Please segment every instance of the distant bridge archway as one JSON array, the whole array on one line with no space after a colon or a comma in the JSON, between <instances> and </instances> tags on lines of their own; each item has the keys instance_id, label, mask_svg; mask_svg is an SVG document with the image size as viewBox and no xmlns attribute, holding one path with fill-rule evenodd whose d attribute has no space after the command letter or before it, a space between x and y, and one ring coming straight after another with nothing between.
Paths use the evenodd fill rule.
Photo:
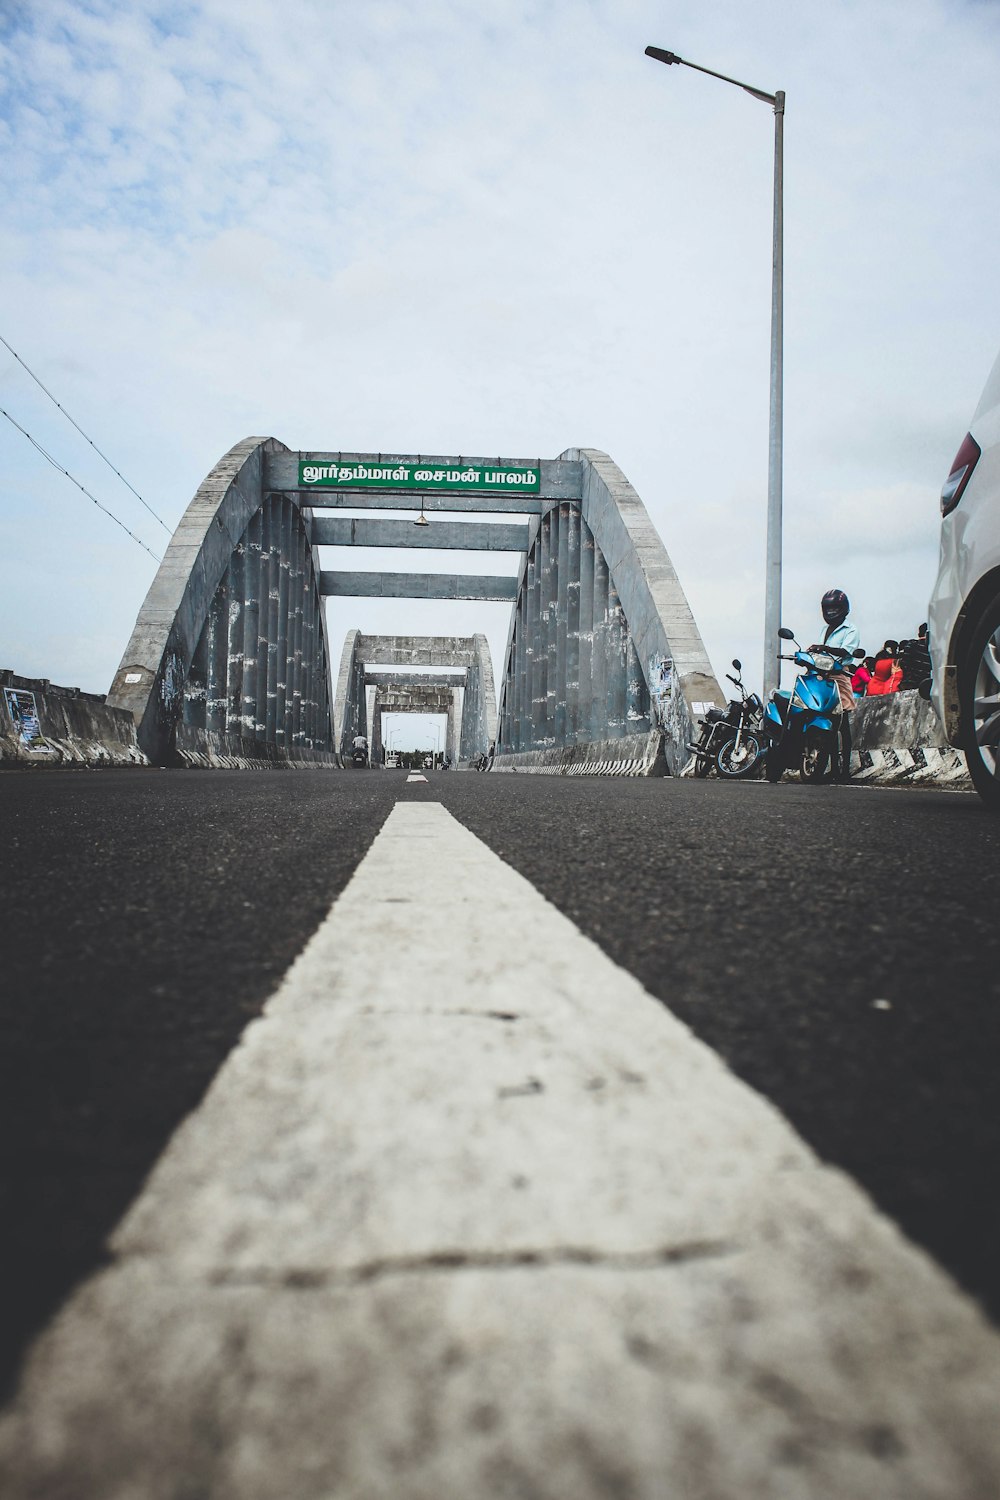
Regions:
<instances>
[{"instance_id":1,"label":"distant bridge archway","mask_svg":"<svg viewBox=\"0 0 1000 1500\"><path fill-rule=\"evenodd\" d=\"M373 763L381 759L383 713L409 712L446 715L446 753L454 764L466 763L489 748L496 738L497 718L491 656L486 636L454 637L367 635L353 629L345 638L335 699L334 718L341 754L348 757L352 740L359 732L370 739ZM374 689L371 727L369 734L367 696Z\"/></svg>"}]
</instances>

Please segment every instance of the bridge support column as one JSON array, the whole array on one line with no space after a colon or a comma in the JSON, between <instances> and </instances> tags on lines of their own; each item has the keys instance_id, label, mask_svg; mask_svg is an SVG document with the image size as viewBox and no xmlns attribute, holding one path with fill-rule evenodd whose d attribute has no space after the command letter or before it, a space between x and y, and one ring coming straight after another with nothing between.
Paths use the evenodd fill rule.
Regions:
<instances>
[{"instance_id":1,"label":"bridge support column","mask_svg":"<svg viewBox=\"0 0 1000 1500\"><path fill-rule=\"evenodd\" d=\"M609 738L619 738L625 731L627 686L626 681L626 645L624 617L617 589L613 581L609 576L608 591L608 622L606 646L608 679L607 684L607 724Z\"/></svg>"},{"instance_id":2,"label":"bridge support column","mask_svg":"<svg viewBox=\"0 0 1000 1500\"><path fill-rule=\"evenodd\" d=\"M290 589L292 522L290 501L283 496L280 505L280 544L278 552L277 622L275 724L275 744L286 747L289 739L286 729L286 713L289 685L289 660L288 609Z\"/></svg>"},{"instance_id":3,"label":"bridge support column","mask_svg":"<svg viewBox=\"0 0 1000 1500\"><path fill-rule=\"evenodd\" d=\"M521 750L525 744L525 709L530 666L527 636L527 587L524 587L516 606L517 618L515 633L516 655L514 673L514 700L515 706L512 741Z\"/></svg>"},{"instance_id":4,"label":"bridge support column","mask_svg":"<svg viewBox=\"0 0 1000 1500\"><path fill-rule=\"evenodd\" d=\"M376 689L372 711L369 741L371 766L378 767L383 764L382 709L382 694Z\"/></svg>"},{"instance_id":5,"label":"bridge support column","mask_svg":"<svg viewBox=\"0 0 1000 1500\"><path fill-rule=\"evenodd\" d=\"M578 740L585 742L593 738L595 731L592 712L592 674L593 652L595 543L589 528L581 517L580 532L579 648L579 718Z\"/></svg>"},{"instance_id":6,"label":"bridge support column","mask_svg":"<svg viewBox=\"0 0 1000 1500\"><path fill-rule=\"evenodd\" d=\"M298 532L296 538L294 573L290 581L291 596L294 605L291 626L291 643L293 683L288 700L290 704L290 740L293 745L299 745L303 742L302 722L303 636L303 618L306 581L305 552L306 542L304 534Z\"/></svg>"},{"instance_id":7,"label":"bridge support column","mask_svg":"<svg viewBox=\"0 0 1000 1500\"><path fill-rule=\"evenodd\" d=\"M461 690L457 687L450 692L447 714L445 745L445 753L452 767L458 766L460 749L458 734L460 719L457 707Z\"/></svg>"},{"instance_id":8,"label":"bridge support column","mask_svg":"<svg viewBox=\"0 0 1000 1500\"><path fill-rule=\"evenodd\" d=\"M228 670L228 625L230 590L224 579L213 597L203 638L204 664L206 670L204 710L201 726L213 732L224 733L226 729L226 686Z\"/></svg>"},{"instance_id":9,"label":"bridge support column","mask_svg":"<svg viewBox=\"0 0 1000 1500\"><path fill-rule=\"evenodd\" d=\"M227 684L226 727L228 732L240 733L242 726L244 651L244 619L246 608L246 572L245 568L246 548L242 541L234 550L229 566L230 586L230 600L227 627Z\"/></svg>"},{"instance_id":10,"label":"bridge support column","mask_svg":"<svg viewBox=\"0 0 1000 1500\"><path fill-rule=\"evenodd\" d=\"M581 516L578 506L567 506L566 526L567 540L567 567L566 651L565 664L566 694L566 743L575 745L579 736L580 664L581 537Z\"/></svg>"},{"instance_id":11,"label":"bridge support column","mask_svg":"<svg viewBox=\"0 0 1000 1500\"><path fill-rule=\"evenodd\" d=\"M311 590L304 603L303 635L306 658L305 689L303 697L304 738L307 745L313 743L316 723L315 643L317 624L317 599ZM361 713L364 714L364 702L362 694Z\"/></svg>"},{"instance_id":12,"label":"bridge support column","mask_svg":"<svg viewBox=\"0 0 1000 1500\"><path fill-rule=\"evenodd\" d=\"M558 507L553 507L546 518L549 526L549 569L546 614L546 638L547 654L545 740L546 745L555 744L556 705L558 694L558 619L559 556L558 552L559 520Z\"/></svg>"},{"instance_id":13,"label":"bridge support column","mask_svg":"<svg viewBox=\"0 0 1000 1500\"><path fill-rule=\"evenodd\" d=\"M267 708L267 636L269 616L269 595L271 540L271 516L269 506L262 510L262 520L256 589L258 602L258 629L255 651L257 665L256 678L256 699L254 707L254 719L257 737L266 739Z\"/></svg>"},{"instance_id":14,"label":"bridge support column","mask_svg":"<svg viewBox=\"0 0 1000 1500\"><path fill-rule=\"evenodd\" d=\"M650 728L648 691L632 638L630 635L627 642L626 665L626 732L630 734L648 733Z\"/></svg>"},{"instance_id":15,"label":"bridge support column","mask_svg":"<svg viewBox=\"0 0 1000 1500\"><path fill-rule=\"evenodd\" d=\"M247 533L244 562L246 591L246 607L244 613L243 649L242 730L247 737L256 737L256 698L257 652L259 632L259 603L258 582L262 524L261 512L257 512L250 521Z\"/></svg>"},{"instance_id":16,"label":"bridge support column","mask_svg":"<svg viewBox=\"0 0 1000 1500\"><path fill-rule=\"evenodd\" d=\"M184 724L191 727L204 729L206 720L206 705L208 670L207 666L208 652L204 636L199 642L193 655L184 694L182 715Z\"/></svg>"},{"instance_id":17,"label":"bridge support column","mask_svg":"<svg viewBox=\"0 0 1000 1500\"><path fill-rule=\"evenodd\" d=\"M516 728L518 749L527 749L531 742L533 643L532 629L529 619L529 605L533 594L534 564L533 556L529 556L520 606L521 614L518 629L520 636L520 683L519 720Z\"/></svg>"},{"instance_id":18,"label":"bridge support column","mask_svg":"<svg viewBox=\"0 0 1000 1500\"><path fill-rule=\"evenodd\" d=\"M608 661L608 597L609 575L606 561L601 553L595 552L593 608L594 612L594 624L592 642L592 671L591 710L592 738L596 737L606 723L607 715Z\"/></svg>"},{"instance_id":19,"label":"bridge support column","mask_svg":"<svg viewBox=\"0 0 1000 1500\"><path fill-rule=\"evenodd\" d=\"M569 503L562 503L558 509L557 565L555 618L556 650L555 698L553 724L556 744L566 744L568 678L567 673L567 643L569 592Z\"/></svg>"},{"instance_id":20,"label":"bridge support column","mask_svg":"<svg viewBox=\"0 0 1000 1500\"><path fill-rule=\"evenodd\" d=\"M542 576L543 572L543 557L547 534L543 523L539 538L538 549L539 555L535 565L531 586L532 598L532 620L531 635L532 647L531 748L539 748L544 744L547 660L546 623L542 602L543 598Z\"/></svg>"}]
</instances>

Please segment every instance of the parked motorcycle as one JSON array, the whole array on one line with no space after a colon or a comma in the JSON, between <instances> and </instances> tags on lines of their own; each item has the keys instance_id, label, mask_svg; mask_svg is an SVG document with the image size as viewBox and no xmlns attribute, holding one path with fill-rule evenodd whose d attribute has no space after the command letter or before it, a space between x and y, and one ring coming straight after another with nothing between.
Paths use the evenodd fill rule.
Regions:
<instances>
[{"instance_id":1,"label":"parked motorcycle","mask_svg":"<svg viewBox=\"0 0 1000 1500\"><path fill-rule=\"evenodd\" d=\"M740 694L739 699L731 699L725 709L711 708L699 722L700 732L697 742L687 746L695 758L694 774L698 777L707 777L713 768L725 779L739 779L749 776L757 767L763 752L762 723L762 704L758 694L748 694L741 679L741 662L735 658L732 663L738 675L726 674Z\"/></svg>"},{"instance_id":2,"label":"parked motorcycle","mask_svg":"<svg viewBox=\"0 0 1000 1500\"><path fill-rule=\"evenodd\" d=\"M813 646L807 650L798 645L790 628L782 627L778 632L781 639L791 641L796 645L795 653L780 653L780 659L794 662L801 670L790 690L775 690L765 708L764 727L767 738L765 769L768 782L777 783L785 769L798 768L803 781L813 783L822 781L837 750L841 710L839 691L834 679L852 659L852 653L834 646ZM864 656L859 650L853 656Z\"/></svg>"}]
</instances>

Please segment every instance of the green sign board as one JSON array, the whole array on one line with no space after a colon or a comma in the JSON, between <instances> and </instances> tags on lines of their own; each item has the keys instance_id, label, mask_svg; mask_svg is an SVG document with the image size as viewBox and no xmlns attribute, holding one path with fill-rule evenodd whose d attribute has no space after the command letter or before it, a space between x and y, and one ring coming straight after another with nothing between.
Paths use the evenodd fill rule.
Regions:
<instances>
[{"instance_id":1,"label":"green sign board","mask_svg":"<svg viewBox=\"0 0 1000 1500\"><path fill-rule=\"evenodd\" d=\"M450 467L410 462L366 461L318 463L299 462L299 485L303 488L324 487L405 490L496 492L537 494L540 488L540 467L473 466Z\"/></svg>"}]
</instances>

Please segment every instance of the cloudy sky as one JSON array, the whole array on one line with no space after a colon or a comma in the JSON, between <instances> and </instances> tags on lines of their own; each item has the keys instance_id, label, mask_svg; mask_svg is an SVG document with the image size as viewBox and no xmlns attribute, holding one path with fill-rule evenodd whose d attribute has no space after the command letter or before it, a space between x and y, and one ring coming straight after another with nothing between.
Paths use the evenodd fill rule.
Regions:
<instances>
[{"instance_id":1,"label":"cloudy sky","mask_svg":"<svg viewBox=\"0 0 1000 1500\"><path fill-rule=\"evenodd\" d=\"M769 107L720 82L645 58L649 41L766 90L786 90L785 621L808 637L825 587L847 588L866 646L915 631L937 566L938 493L1000 344L1000 2L992 0L302 0L0 0L1 333L171 529L215 460L247 434L274 435L293 448L553 456L572 444L607 450L638 489L673 559L718 673L738 653L759 683L763 605L773 121ZM0 667L106 691L155 570L153 561L2 418ZM158 554L168 536L0 346L0 405ZM335 655L348 626L440 632L485 628L498 657L506 635L506 607L336 601L329 614Z\"/></svg>"}]
</instances>

